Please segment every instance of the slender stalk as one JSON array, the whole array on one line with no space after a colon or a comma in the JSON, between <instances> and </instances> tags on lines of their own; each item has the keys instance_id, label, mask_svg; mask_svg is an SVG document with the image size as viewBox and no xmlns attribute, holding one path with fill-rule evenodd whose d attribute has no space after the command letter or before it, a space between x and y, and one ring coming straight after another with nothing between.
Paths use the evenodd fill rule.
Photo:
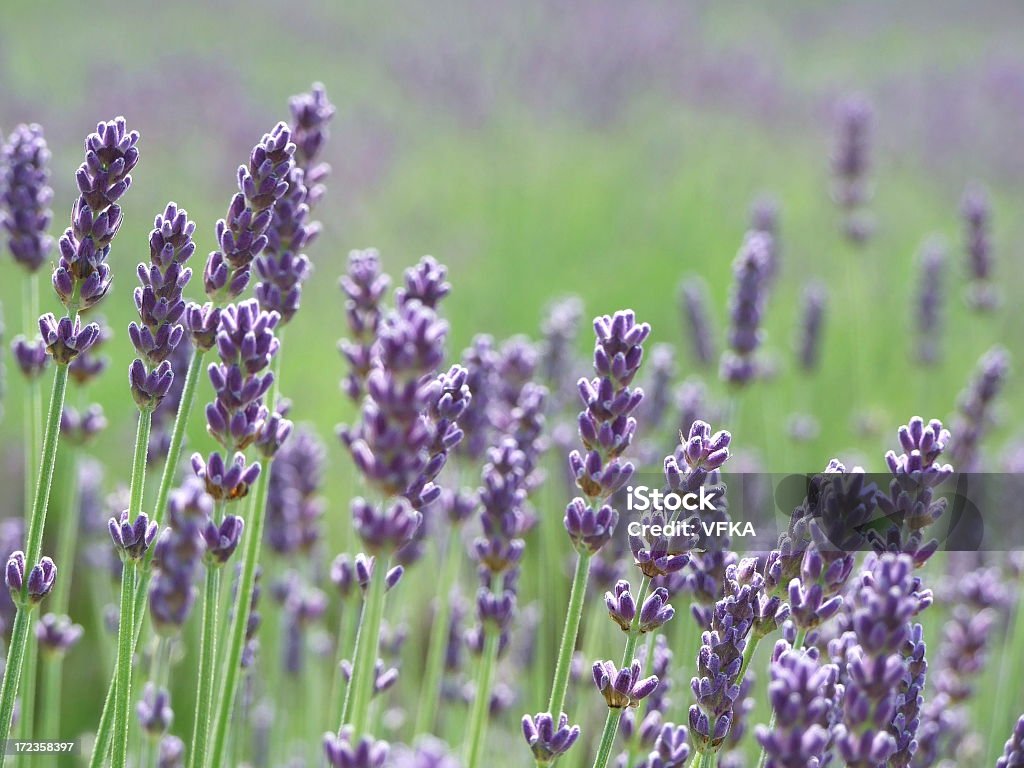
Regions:
<instances>
[{"instance_id":1,"label":"slender stalk","mask_svg":"<svg viewBox=\"0 0 1024 768\"><path fill-rule=\"evenodd\" d=\"M565 624L561 640L548 710L557 719L563 710L569 679L572 658L578 635L592 556L590 552L580 552L577 557L571 589Z\"/></svg>"},{"instance_id":2,"label":"slender stalk","mask_svg":"<svg viewBox=\"0 0 1024 768\"><path fill-rule=\"evenodd\" d=\"M386 576L388 563L379 556L375 563L356 638L356 650L351 679L347 688L341 725L351 724L357 739L366 732L375 676L374 671L386 589Z\"/></svg>"},{"instance_id":3,"label":"slender stalk","mask_svg":"<svg viewBox=\"0 0 1024 768\"><path fill-rule=\"evenodd\" d=\"M118 654L113 715L114 725L113 730L111 768L122 768L126 765L129 724L129 713L131 705L131 689L132 673L134 596L137 574L137 563L126 558L123 566L120 605L121 612L118 637Z\"/></svg>"},{"instance_id":4,"label":"slender stalk","mask_svg":"<svg viewBox=\"0 0 1024 768\"><path fill-rule=\"evenodd\" d=\"M248 626L258 558L261 549L271 463L268 459L258 479L249 521L244 530L245 544L241 574L234 605L233 616L229 631L229 644L216 707L211 754L208 764L212 766L223 765L228 732L231 723L234 704L236 700L246 633Z\"/></svg>"},{"instance_id":5,"label":"slender stalk","mask_svg":"<svg viewBox=\"0 0 1024 768\"><path fill-rule=\"evenodd\" d=\"M16 613L7 656L6 672L3 678L3 696L0 700L0 729L6 738L9 733L15 705L15 697L21 675L24 653L31 627L31 609L26 606L18 606ZM4 765L6 757L6 749L0 752L0 768Z\"/></svg>"},{"instance_id":6,"label":"slender stalk","mask_svg":"<svg viewBox=\"0 0 1024 768\"><path fill-rule=\"evenodd\" d=\"M436 596L436 609L432 624L428 647L428 653L414 731L414 735L429 733L433 727L437 709L436 704L439 700L452 605L451 592L458 578L462 557L459 551L461 527L453 524L450 531L448 544L442 556L445 558Z\"/></svg>"},{"instance_id":7,"label":"slender stalk","mask_svg":"<svg viewBox=\"0 0 1024 768\"><path fill-rule=\"evenodd\" d=\"M26 555L26 570L32 568L39 560L46 515L58 445L60 421L67 386L68 372L67 365L57 365L46 423L39 469L39 475L28 525ZM32 614L27 604L28 579L26 574L21 597L15 601L19 604L14 630L22 623L21 632L14 631L8 651L8 661L0 692L0 738L8 738L27 645L31 634ZM4 758L0 755L0 767Z\"/></svg>"},{"instance_id":8,"label":"slender stalk","mask_svg":"<svg viewBox=\"0 0 1024 768\"><path fill-rule=\"evenodd\" d=\"M159 521L166 506L177 468L188 422L195 400L200 373L205 351L195 350L187 373L181 400L171 435L168 453L158 489L156 502L151 519ZM109 706L113 699L114 677L109 686L97 731L90 763L91 768L99 768L106 756L110 740L110 731L113 721ZM138 580L134 603L134 618L138 619L133 628L134 644L137 645L143 624L148 584L151 572L150 565L155 550L152 546L146 553Z\"/></svg>"},{"instance_id":9,"label":"slender stalk","mask_svg":"<svg viewBox=\"0 0 1024 768\"><path fill-rule=\"evenodd\" d=\"M35 724L37 680L39 649L38 642L34 637L30 635L26 649L22 676L25 684L22 690L19 722L17 726L18 738L30 741L35 733ZM35 763L35 756L30 756L29 763Z\"/></svg>"},{"instance_id":10,"label":"slender stalk","mask_svg":"<svg viewBox=\"0 0 1024 768\"><path fill-rule=\"evenodd\" d=\"M500 641L500 633L496 632L495 628L485 623L483 629L485 635L483 652L481 657L471 717L467 756L467 768L478 768L482 755L483 744L486 733L491 696Z\"/></svg>"},{"instance_id":11,"label":"slender stalk","mask_svg":"<svg viewBox=\"0 0 1024 768\"><path fill-rule=\"evenodd\" d=\"M609 708L606 718L594 764L594 768L606 768L612 751L619 724L622 714L622 708Z\"/></svg>"},{"instance_id":12,"label":"slender stalk","mask_svg":"<svg viewBox=\"0 0 1024 768\"><path fill-rule=\"evenodd\" d=\"M203 609L203 615L195 716L192 743L188 764L190 768L197 768L203 764L207 750L217 652L216 646L221 569L211 563L207 565Z\"/></svg>"},{"instance_id":13,"label":"slender stalk","mask_svg":"<svg viewBox=\"0 0 1024 768\"><path fill-rule=\"evenodd\" d=\"M356 609L355 605L343 601L337 636L337 660L329 705L329 717L328 722L332 724L342 722L344 715L348 686L343 675L340 662L345 659L354 660L356 639L359 625L358 617L350 616Z\"/></svg>"}]
</instances>

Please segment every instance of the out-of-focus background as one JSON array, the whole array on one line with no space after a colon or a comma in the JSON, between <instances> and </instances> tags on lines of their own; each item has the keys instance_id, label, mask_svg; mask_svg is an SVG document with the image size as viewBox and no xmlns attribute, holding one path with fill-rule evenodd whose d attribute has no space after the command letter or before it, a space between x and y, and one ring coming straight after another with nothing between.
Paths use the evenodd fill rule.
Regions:
<instances>
[{"instance_id":1,"label":"out-of-focus background","mask_svg":"<svg viewBox=\"0 0 1024 768\"><path fill-rule=\"evenodd\" d=\"M834 454L879 469L896 427L912 415L948 418L979 356L996 341L1024 360L1021 205L1024 201L1024 7L1015 2L790 3L622 2L595 0L481 4L463 0L334 3L218 0L136 3L7 1L0 15L0 130L28 120L43 124L53 155L54 237L66 226L83 137L100 121L122 113L143 138L133 187L123 201L125 223L111 254L115 285L100 310L113 329L110 372L79 400L102 402L111 425L93 450L109 467L108 480L126 480L135 412L127 387L135 264L147 256L147 232L168 199L186 207L198 224L198 271L234 189L234 172L259 136L287 115L287 97L321 80L338 109L325 155L334 169L319 214L325 231L310 251L316 271L285 341L282 392L294 401L294 420L313 423L330 445L327 526L345 530L350 464L332 438L334 425L352 416L337 386L344 368L334 346L345 325L337 280L350 249L376 246L393 276L427 253L448 264L453 291L444 308L451 325L450 351L456 355L476 333L537 335L546 305L566 293L583 297L586 317L630 306L653 327L653 340L676 345L680 379L699 374L717 391L716 371L696 365L677 301L679 280L695 273L708 282L718 350L724 342L732 260L747 229L751 202L768 194L780 209L780 273L767 309L765 350L778 375L752 392L733 425L736 448L771 470L817 470ZM838 101L849 93L860 93L874 105L870 205L876 233L863 247L849 244L830 191L829 160ZM995 272L1003 306L990 316L971 313L964 303L967 262L959 200L971 181L983 183L992 199ZM949 246L940 363L927 368L913 364L917 253L933 234ZM821 369L809 378L795 374L793 347L801 290L814 277L830 291ZM20 511L21 381L10 369L0 443L6 514ZM21 273L5 254L0 266L0 290L9 338L22 329ZM989 446L1013 446L1024 390L1011 378ZM86 706L67 717L86 730L97 715ZM190 445L209 449L197 411ZM801 431L793 414L812 414L817 423ZM583 358L593 338L585 325L578 344ZM101 675L82 671L82 681L105 685ZM52 292L44 291L44 308L57 308ZM991 451L993 469L1007 455Z\"/></svg>"}]
</instances>

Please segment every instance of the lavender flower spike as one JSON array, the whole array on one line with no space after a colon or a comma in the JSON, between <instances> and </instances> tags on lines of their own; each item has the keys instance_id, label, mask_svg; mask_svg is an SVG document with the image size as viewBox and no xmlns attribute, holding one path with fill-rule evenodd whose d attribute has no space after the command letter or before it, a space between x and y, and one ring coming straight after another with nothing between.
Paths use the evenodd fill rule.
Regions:
<instances>
[{"instance_id":1,"label":"lavender flower spike","mask_svg":"<svg viewBox=\"0 0 1024 768\"><path fill-rule=\"evenodd\" d=\"M57 364L67 365L79 355L89 350L100 337L100 326L94 322L83 326L79 317L72 321L67 315L58 321L52 313L46 313L39 318L40 333L47 350Z\"/></svg>"},{"instance_id":2,"label":"lavender flower spike","mask_svg":"<svg viewBox=\"0 0 1024 768\"><path fill-rule=\"evenodd\" d=\"M917 334L914 343L914 356L922 365L932 365L938 362L941 356L941 338L944 297L943 285L947 258L945 245L942 241L934 238L924 244L918 258L919 277L917 281L915 322Z\"/></svg>"},{"instance_id":3,"label":"lavender flower spike","mask_svg":"<svg viewBox=\"0 0 1024 768\"><path fill-rule=\"evenodd\" d=\"M383 315L381 303L390 283L390 278L381 271L379 252L375 249L349 251L347 272L340 280L341 287L346 296L345 308L349 337L339 342L339 349L349 365L349 373L342 383L342 389L351 400L358 403L365 389L365 383L372 366L372 349Z\"/></svg>"},{"instance_id":4,"label":"lavender flower spike","mask_svg":"<svg viewBox=\"0 0 1024 768\"><path fill-rule=\"evenodd\" d=\"M965 243L968 259L968 273L970 280L967 297L969 306L976 311L985 312L995 309L998 305L998 294L993 283L993 263L991 233L991 206L985 189L976 184L969 187L965 192L961 204L965 233Z\"/></svg>"},{"instance_id":5,"label":"lavender flower spike","mask_svg":"<svg viewBox=\"0 0 1024 768\"><path fill-rule=\"evenodd\" d=\"M271 223L275 203L283 197L288 190L287 178L292 168L295 149L289 128L283 123L278 123L252 150L248 164L239 167L237 177L239 191L233 197L225 218L218 221L216 231L218 249L209 255L204 272L204 283L207 295L215 304L239 296L249 282L252 261L261 253L268 243L267 231Z\"/></svg>"},{"instance_id":6,"label":"lavender flower spike","mask_svg":"<svg viewBox=\"0 0 1024 768\"><path fill-rule=\"evenodd\" d=\"M7 233L8 247L15 261L31 273L36 272L46 261L54 241L46 234L53 216L49 206L54 195L49 183L48 165L50 154L40 125L17 125L0 152L0 224Z\"/></svg>"},{"instance_id":7,"label":"lavender flower spike","mask_svg":"<svg viewBox=\"0 0 1024 768\"><path fill-rule=\"evenodd\" d=\"M819 282L811 282L804 287L802 299L802 311L797 341L798 361L802 370L808 373L812 372L818 367L821 351L822 343L821 339L827 302L827 292L823 284Z\"/></svg>"},{"instance_id":8,"label":"lavender flower spike","mask_svg":"<svg viewBox=\"0 0 1024 768\"><path fill-rule=\"evenodd\" d=\"M139 160L138 132L128 130L123 116L97 125L97 131L86 138L85 160L75 175L80 195L74 204L71 215L71 224L59 241L60 258L53 274L53 285L59 297L69 311L88 308L99 302L107 292L111 279L109 267L106 262L111 243L120 228L122 216L118 201L132 184L130 173Z\"/></svg>"},{"instance_id":9,"label":"lavender flower spike","mask_svg":"<svg viewBox=\"0 0 1024 768\"><path fill-rule=\"evenodd\" d=\"M852 243L862 243L870 236L872 227L864 208L870 199L872 192L868 175L870 164L870 149L873 113L870 103L863 96L853 95L842 100L838 107L835 147L831 157L833 180L832 197L845 213L844 232Z\"/></svg>"},{"instance_id":10,"label":"lavender flower spike","mask_svg":"<svg viewBox=\"0 0 1024 768\"><path fill-rule=\"evenodd\" d=\"M761 232L752 232L747 234L733 265L734 283L729 304L730 314L729 349L723 352L720 365L720 376L726 383L742 386L750 383L757 375L757 368L754 356L763 339L761 324L763 318L771 244L770 237Z\"/></svg>"},{"instance_id":11,"label":"lavender flower spike","mask_svg":"<svg viewBox=\"0 0 1024 768\"><path fill-rule=\"evenodd\" d=\"M522 719L522 728L524 736L534 755L537 764L543 766L549 765L570 749L579 737L580 729L578 725L569 726L568 716L564 713L560 714L557 724L550 713L539 713L533 716L524 715Z\"/></svg>"},{"instance_id":12,"label":"lavender flower spike","mask_svg":"<svg viewBox=\"0 0 1024 768\"><path fill-rule=\"evenodd\" d=\"M715 357L715 348L707 304L707 286L700 277L692 277L684 281L679 287L679 298L681 311L685 321L684 332L689 338L694 358L701 366L708 367Z\"/></svg>"}]
</instances>

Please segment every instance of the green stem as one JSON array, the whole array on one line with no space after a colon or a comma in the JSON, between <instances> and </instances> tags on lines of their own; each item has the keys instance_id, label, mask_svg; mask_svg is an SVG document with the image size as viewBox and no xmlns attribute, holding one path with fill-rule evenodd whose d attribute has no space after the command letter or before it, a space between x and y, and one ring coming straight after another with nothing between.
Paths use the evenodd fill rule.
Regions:
<instances>
[{"instance_id":1,"label":"green stem","mask_svg":"<svg viewBox=\"0 0 1024 768\"><path fill-rule=\"evenodd\" d=\"M563 711L569 679L572 658L578 635L592 556L590 552L582 552L578 554L572 583L565 624L560 644L551 696L549 700L548 711L557 719Z\"/></svg>"},{"instance_id":2,"label":"green stem","mask_svg":"<svg viewBox=\"0 0 1024 768\"><path fill-rule=\"evenodd\" d=\"M122 768L126 765L129 724L129 713L131 705L131 688L132 674L134 594L137 576L137 563L127 558L123 564L120 604L120 617L118 637L118 657L116 671L116 681L113 711L113 730L111 768Z\"/></svg>"},{"instance_id":3,"label":"green stem","mask_svg":"<svg viewBox=\"0 0 1024 768\"><path fill-rule=\"evenodd\" d=\"M166 505L177 468L188 422L195 400L200 371L206 351L195 350L186 377L181 401L170 439L168 454L161 478L152 519L159 522ZM109 710L109 705L113 698L114 678L112 677L98 726L90 764L91 768L99 768L106 756L109 745L112 714ZM150 564L156 547L151 547L145 555L137 586L134 604L134 617L138 619L133 629L135 646L137 645L143 623L148 583L151 571Z\"/></svg>"},{"instance_id":4,"label":"green stem","mask_svg":"<svg viewBox=\"0 0 1024 768\"><path fill-rule=\"evenodd\" d=\"M18 738L30 741L35 733L36 698L39 649L38 641L30 636L25 653L22 675L24 685L22 691L19 722L17 727ZM34 756L30 756L29 760L30 764L35 762Z\"/></svg>"},{"instance_id":5,"label":"green stem","mask_svg":"<svg viewBox=\"0 0 1024 768\"><path fill-rule=\"evenodd\" d=\"M379 556L375 563L356 641L356 651L352 675L347 691L342 723L349 722L352 726L356 740L366 733L375 677L375 669L386 587L386 576L389 563Z\"/></svg>"},{"instance_id":6,"label":"green stem","mask_svg":"<svg viewBox=\"0 0 1024 768\"><path fill-rule=\"evenodd\" d=\"M594 763L592 768L606 768L612 751L622 713L622 708L609 708L602 733L601 739Z\"/></svg>"},{"instance_id":7,"label":"green stem","mask_svg":"<svg viewBox=\"0 0 1024 768\"><path fill-rule=\"evenodd\" d=\"M467 768L478 768L482 754L484 738L486 734L491 696L500 641L500 634L492 627L485 623L483 629L485 635L483 652L481 657L470 723L470 736L467 755Z\"/></svg>"},{"instance_id":8,"label":"green stem","mask_svg":"<svg viewBox=\"0 0 1024 768\"><path fill-rule=\"evenodd\" d=\"M6 738L9 733L15 705L15 698L21 673L24 654L31 627L31 608L24 606L18 606L12 631L11 639L8 649L6 669L3 679L3 695L0 699L0 729ZM6 749L0 752L0 768L4 765L6 757Z\"/></svg>"},{"instance_id":9,"label":"green stem","mask_svg":"<svg viewBox=\"0 0 1024 768\"><path fill-rule=\"evenodd\" d=\"M261 547L270 471L272 461L268 459L258 479L250 516L244 531L245 539L244 556L239 584L237 591L230 630L228 650L218 697L209 765L218 766L225 764L223 760L241 671L241 664L255 583L257 564Z\"/></svg>"},{"instance_id":10,"label":"green stem","mask_svg":"<svg viewBox=\"0 0 1024 768\"><path fill-rule=\"evenodd\" d=\"M61 415L67 386L68 372L67 365L57 365L46 423L39 469L39 475L32 506L32 513L28 521L26 556L26 571L21 596L15 600L20 605L15 625L16 630L20 621L23 625L21 633L12 633L11 645L8 650L8 661L0 693L0 738L8 738L26 651L26 645L31 635L32 613L27 608L28 572L39 560L47 510L58 446ZM0 767L4 760L0 756Z\"/></svg>"},{"instance_id":11,"label":"green stem","mask_svg":"<svg viewBox=\"0 0 1024 768\"><path fill-rule=\"evenodd\" d=\"M217 654L216 648L221 569L213 563L208 563L206 572L196 705L192 744L188 764L190 768L197 768L203 764L207 751L213 688Z\"/></svg>"},{"instance_id":12,"label":"green stem","mask_svg":"<svg viewBox=\"0 0 1024 768\"><path fill-rule=\"evenodd\" d=\"M342 602L337 638L337 656L334 673L334 679L330 695L328 723L333 724L343 722L348 687L341 669L341 661L346 659L354 660L356 637L359 624L358 617L351 615L356 612L356 605L347 601Z\"/></svg>"},{"instance_id":13,"label":"green stem","mask_svg":"<svg viewBox=\"0 0 1024 768\"><path fill-rule=\"evenodd\" d=\"M445 653L447 644L452 602L452 589L458 578L462 556L461 550L460 526L453 524L450 531L448 544L443 555L445 559L436 596L436 609L429 638L428 653L415 726L413 734L418 735L431 732L435 719L444 669Z\"/></svg>"},{"instance_id":14,"label":"green stem","mask_svg":"<svg viewBox=\"0 0 1024 768\"><path fill-rule=\"evenodd\" d=\"M40 723L39 732L41 738L57 740L61 739L60 726L60 719L63 659L64 653L58 652L39 654L42 662L41 685L43 704L40 711Z\"/></svg>"}]
</instances>

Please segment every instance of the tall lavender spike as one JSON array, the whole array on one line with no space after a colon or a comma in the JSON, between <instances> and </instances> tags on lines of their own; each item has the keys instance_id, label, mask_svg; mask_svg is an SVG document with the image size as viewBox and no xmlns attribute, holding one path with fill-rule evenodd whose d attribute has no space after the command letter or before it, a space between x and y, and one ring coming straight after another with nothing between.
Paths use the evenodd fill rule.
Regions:
<instances>
[{"instance_id":1,"label":"tall lavender spike","mask_svg":"<svg viewBox=\"0 0 1024 768\"><path fill-rule=\"evenodd\" d=\"M139 287L135 289L134 298L140 321L129 324L129 335L138 357L130 367L130 382L133 396L141 409L154 410L170 390L174 377L170 358L183 339L185 329L179 321L187 308L181 292L191 279L192 271L186 265L196 248L192 240L196 225L188 219L187 212L171 201L156 218L150 236L150 263L138 265Z\"/></svg>"},{"instance_id":2,"label":"tall lavender spike","mask_svg":"<svg viewBox=\"0 0 1024 768\"><path fill-rule=\"evenodd\" d=\"M320 537L320 522L325 506L324 500L319 495L326 458L326 447L311 428L300 426L279 450L273 463L269 480L266 529L267 540L272 549L280 555L292 555L312 551Z\"/></svg>"},{"instance_id":3,"label":"tall lavender spike","mask_svg":"<svg viewBox=\"0 0 1024 768\"><path fill-rule=\"evenodd\" d=\"M1002 346L995 346L986 352L979 360L971 382L958 398L958 412L951 431L956 437L951 439L950 452L951 462L962 472L980 471L981 459L979 452L980 443L991 426L993 402L1003 387L1009 371L1009 353Z\"/></svg>"},{"instance_id":4,"label":"tall lavender spike","mask_svg":"<svg viewBox=\"0 0 1024 768\"><path fill-rule=\"evenodd\" d=\"M161 635L173 635L180 631L189 615L195 600L195 584L205 552L205 541L202 534L203 526L213 513L213 501L197 480L190 480L180 489L172 493L168 508L168 523L157 542L153 562L155 571L149 586L149 605L154 627Z\"/></svg>"},{"instance_id":5,"label":"tall lavender spike","mask_svg":"<svg viewBox=\"0 0 1024 768\"><path fill-rule=\"evenodd\" d=\"M427 377L434 372L442 359L447 325L434 311L412 300L391 312L380 322L375 359L366 381L368 397L364 401L360 424L339 428L339 437L350 452L358 470L386 497L404 495L416 486L427 468L430 449L435 437L432 422L424 418L429 408L434 385ZM440 492L431 482L418 495L420 504L428 504Z\"/></svg>"},{"instance_id":6,"label":"tall lavender spike","mask_svg":"<svg viewBox=\"0 0 1024 768\"><path fill-rule=\"evenodd\" d=\"M835 142L831 157L831 169L833 177L832 197L845 214L844 230L847 238L855 243L862 243L870 237L872 226L864 208L872 196L871 184L867 176L870 169L870 156L873 110L870 104L862 95L852 95L841 100L837 109Z\"/></svg>"},{"instance_id":7,"label":"tall lavender spike","mask_svg":"<svg viewBox=\"0 0 1024 768\"><path fill-rule=\"evenodd\" d=\"M898 745L888 728L894 717L896 705L896 689L904 674L903 648L910 636L910 619L931 602L931 592L920 591L920 581L913 576L914 562L909 555L884 554L863 575L853 594L853 610L849 622L857 644L848 647L845 658L847 683L843 705L843 721L835 730L838 753L851 768L872 768L894 756Z\"/></svg>"},{"instance_id":8,"label":"tall lavender spike","mask_svg":"<svg viewBox=\"0 0 1024 768\"><path fill-rule=\"evenodd\" d=\"M831 703L823 696L823 692L834 686L839 671L834 664L819 664L817 650L805 651L793 649L786 641L780 640L776 645L771 662L768 695L775 717L773 727L757 726L756 737L766 755L765 768L800 768L819 765L828 741L829 715Z\"/></svg>"},{"instance_id":9,"label":"tall lavender spike","mask_svg":"<svg viewBox=\"0 0 1024 768\"><path fill-rule=\"evenodd\" d=\"M60 256L52 280L55 290L69 312L92 307L102 299L110 285L111 277L107 259L111 244L122 223L121 210L117 202L130 187L132 179L130 173L139 160L138 131L128 131L125 118L118 117L111 121L99 123L96 132L89 135L85 142L85 160L78 170L76 178L80 194L72 207L71 224L59 241Z\"/></svg>"},{"instance_id":10,"label":"tall lavender spike","mask_svg":"<svg viewBox=\"0 0 1024 768\"><path fill-rule=\"evenodd\" d=\"M210 253L204 271L204 284L207 295L215 304L238 297L249 282L252 261L263 251L268 242L267 231L272 221L274 205L288 192L288 177L293 165L293 157L296 147L291 141L291 131L285 123L278 123L252 150L248 163L239 167L237 175L238 192L234 195L225 217L217 222L216 235L218 250Z\"/></svg>"},{"instance_id":11,"label":"tall lavender spike","mask_svg":"<svg viewBox=\"0 0 1024 768\"><path fill-rule=\"evenodd\" d=\"M766 281L771 239L762 233L747 233L743 244L733 264L734 282L729 304L730 314L729 348L722 354L719 374L723 381L736 386L746 386L758 375L755 354L762 342L763 334L761 327L766 296Z\"/></svg>"},{"instance_id":12,"label":"tall lavender spike","mask_svg":"<svg viewBox=\"0 0 1024 768\"><path fill-rule=\"evenodd\" d=\"M691 679L691 689L697 702L689 708L689 727L693 745L701 753L717 752L728 735L735 717L734 710L740 690L737 680L742 666L743 654L754 626L755 607L764 589L764 579L753 571L745 584L738 580L740 573L738 566L731 566L727 572L725 596L716 603L710 628L702 634L702 645L697 657L697 675Z\"/></svg>"},{"instance_id":13,"label":"tall lavender spike","mask_svg":"<svg viewBox=\"0 0 1024 768\"><path fill-rule=\"evenodd\" d=\"M811 373L818 367L821 353L823 328L828 296L825 285L817 281L813 281L806 284L803 290L800 322L796 346L800 368L806 373Z\"/></svg>"},{"instance_id":14,"label":"tall lavender spike","mask_svg":"<svg viewBox=\"0 0 1024 768\"><path fill-rule=\"evenodd\" d=\"M981 185L974 183L967 188L961 202L961 211L964 223L965 248L968 259L967 272L970 282L967 291L967 303L974 311L985 312L994 310L998 305L998 293L993 283L993 261L991 235L991 206L987 192Z\"/></svg>"},{"instance_id":15,"label":"tall lavender spike","mask_svg":"<svg viewBox=\"0 0 1024 768\"><path fill-rule=\"evenodd\" d=\"M767 195L762 195L753 201L750 208L749 217L749 230L763 233L769 238L770 246L767 274L767 282L772 283L778 275L779 267L779 204L775 198Z\"/></svg>"},{"instance_id":16,"label":"tall lavender spike","mask_svg":"<svg viewBox=\"0 0 1024 768\"><path fill-rule=\"evenodd\" d=\"M1021 715L1016 724L1010 738L1005 743L1003 755L997 760L995 768L1024 768L1024 715Z\"/></svg>"},{"instance_id":17,"label":"tall lavender spike","mask_svg":"<svg viewBox=\"0 0 1024 768\"><path fill-rule=\"evenodd\" d=\"M359 402L365 391L365 384L373 364L372 351L383 315L381 303L391 279L381 271L379 252L373 248L364 250L354 250L349 252L347 273L340 280L341 287L346 296L345 308L349 337L339 342L339 349L349 365L349 371L342 383L342 389L353 402Z\"/></svg>"},{"instance_id":18,"label":"tall lavender spike","mask_svg":"<svg viewBox=\"0 0 1024 768\"><path fill-rule=\"evenodd\" d=\"M0 224L7 233L7 246L15 261L31 273L37 272L46 261L53 246L53 240L47 233L53 215L49 207L54 194L49 184L48 164L51 157L40 125L34 124L16 126L0 151Z\"/></svg>"},{"instance_id":19,"label":"tall lavender spike","mask_svg":"<svg viewBox=\"0 0 1024 768\"><path fill-rule=\"evenodd\" d=\"M328 125L335 115L335 107L328 99L324 85L318 82L313 84L309 92L296 95L289 99L289 105L293 137L296 147L296 162L307 174L315 197L311 204L320 198L314 185L325 178L330 169L325 163L315 163L329 137Z\"/></svg>"},{"instance_id":20,"label":"tall lavender spike","mask_svg":"<svg viewBox=\"0 0 1024 768\"><path fill-rule=\"evenodd\" d=\"M923 245L918 258L919 275L916 287L915 318L916 333L913 353L917 361L924 365L934 365L941 359L941 339L944 298L944 290L943 286L947 257L945 244L939 239L932 238Z\"/></svg>"},{"instance_id":21,"label":"tall lavender spike","mask_svg":"<svg viewBox=\"0 0 1024 768\"><path fill-rule=\"evenodd\" d=\"M898 687L895 705L895 713L889 727L890 732L896 740L896 752L889 758L889 765L895 768L909 768L918 747L917 735L921 722L922 707L924 702L923 694L928 664L926 658L926 647L923 637L923 627L920 623L912 625L907 641L901 650L904 660L903 675Z\"/></svg>"},{"instance_id":22,"label":"tall lavender spike","mask_svg":"<svg viewBox=\"0 0 1024 768\"><path fill-rule=\"evenodd\" d=\"M694 276L684 280L679 287L679 298L681 313L685 321L684 334L689 338L694 360L706 368L711 365L715 356L715 349L707 300L707 285L700 277Z\"/></svg>"},{"instance_id":23,"label":"tall lavender spike","mask_svg":"<svg viewBox=\"0 0 1024 768\"><path fill-rule=\"evenodd\" d=\"M583 301L577 296L569 296L551 303L541 326L542 335L540 369L557 403L564 403L571 399L572 372L576 362L574 349L583 315Z\"/></svg>"}]
</instances>

